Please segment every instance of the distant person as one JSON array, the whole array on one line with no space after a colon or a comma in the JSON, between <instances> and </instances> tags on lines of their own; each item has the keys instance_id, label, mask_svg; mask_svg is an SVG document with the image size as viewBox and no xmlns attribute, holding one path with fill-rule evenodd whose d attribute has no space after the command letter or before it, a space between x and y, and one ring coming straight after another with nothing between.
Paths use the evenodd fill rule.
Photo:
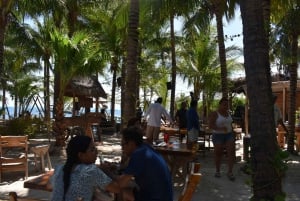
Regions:
<instances>
[{"instance_id":1,"label":"distant person","mask_svg":"<svg viewBox=\"0 0 300 201\"><path fill-rule=\"evenodd\" d=\"M275 128L279 127L277 126L279 125L283 126L282 127L286 132L287 134L288 132L288 130L283 121L282 113L281 113L280 109L276 104L277 96L275 95L273 95L274 112L274 114Z\"/></svg>"},{"instance_id":2,"label":"distant person","mask_svg":"<svg viewBox=\"0 0 300 201\"><path fill-rule=\"evenodd\" d=\"M232 118L229 112L229 103L227 98L220 98L219 105L216 111L212 112L209 119L209 128L212 129L212 139L214 146L214 155L216 170L215 177L221 177L220 169L222 157L224 153L224 148L226 148L228 160L228 168L227 177L232 181L236 180L233 174L233 167L235 159L235 137L232 130Z\"/></svg>"},{"instance_id":3,"label":"distant person","mask_svg":"<svg viewBox=\"0 0 300 201\"><path fill-rule=\"evenodd\" d=\"M184 100L181 104L181 106L179 110L178 109L175 115L176 122L180 130L181 129L186 129L187 127L187 102L185 101ZM180 135L180 140L181 142L184 136L182 135Z\"/></svg>"},{"instance_id":4,"label":"distant person","mask_svg":"<svg viewBox=\"0 0 300 201\"><path fill-rule=\"evenodd\" d=\"M163 100L160 96L155 103L151 104L145 114L144 118L148 119L146 118L149 116L147 123L146 135L148 142L152 144L154 142L152 141L157 141L159 137L161 123L161 119L164 117L166 118L172 123L173 121L170 116L166 109L161 105Z\"/></svg>"},{"instance_id":5,"label":"distant person","mask_svg":"<svg viewBox=\"0 0 300 201\"><path fill-rule=\"evenodd\" d=\"M173 186L170 171L163 157L159 154L148 144L143 142L142 130L134 126L126 128L121 132L122 136L122 140L121 142L123 153L127 155L129 158L128 164L121 174L118 180L119 183L126 183L134 178L138 188L134 191L134 195L135 201L173 201Z\"/></svg>"},{"instance_id":6,"label":"distant person","mask_svg":"<svg viewBox=\"0 0 300 201\"><path fill-rule=\"evenodd\" d=\"M143 112L141 108L142 107L138 107L136 111L136 118L138 118L141 123Z\"/></svg>"},{"instance_id":7,"label":"distant person","mask_svg":"<svg viewBox=\"0 0 300 201\"><path fill-rule=\"evenodd\" d=\"M195 148L195 145L197 148L197 143L200 129L199 116L197 112L197 108L198 102L197 100L192 100L190 104L190 108L188 110L186 114L187 122L187 145L189 149Z\"/></svg>"},{"instance_id":8,"label":"distant person","mask_svg":"<svg viewBox=\"0 0 300 201\"><path fill-rule=\"evenodd\" d=\"M101 120L106 121L107 121L106 109L104 108L102 108L100 112L101 116Z\"/></svg>"},{"instance_id":9,"label":"distant person","mask_svg":"<svg viewBox=\"0 0 300 201\"><path fill-rule=\"evenodd\" d=\"M104 191L115 193L119 193L121 190L120 186L117 182L113 182L111 178L106 175L100 168L95 165L95 163L97 156L97 150L93 142L92 138L86 136L80 135L82 136L76 136L70 140L66 149L67 159L64 165L60 165L56 167L53 177L51 178L53 189L51 201L75 201L81 198L82 200L87 201L92 201L95 193L95 189L101 189Z\"/></svg>"}]
</instances>

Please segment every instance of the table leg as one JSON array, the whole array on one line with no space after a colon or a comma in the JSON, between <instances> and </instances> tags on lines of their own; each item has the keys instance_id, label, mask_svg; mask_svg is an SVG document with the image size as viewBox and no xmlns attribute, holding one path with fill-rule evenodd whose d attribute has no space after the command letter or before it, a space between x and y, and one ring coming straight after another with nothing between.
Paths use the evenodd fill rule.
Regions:
<instances>
[{"instance_id":1,"label":"table leg","mask_svg":"<svg viewBox=\"0 0 300 201\"><path fill-rule=\"evenodd\" d=\"M49 154L49 152L47 152L47 153L48 167L50 171L52 168L52 166Z\"/></svg>"}]
</instances>

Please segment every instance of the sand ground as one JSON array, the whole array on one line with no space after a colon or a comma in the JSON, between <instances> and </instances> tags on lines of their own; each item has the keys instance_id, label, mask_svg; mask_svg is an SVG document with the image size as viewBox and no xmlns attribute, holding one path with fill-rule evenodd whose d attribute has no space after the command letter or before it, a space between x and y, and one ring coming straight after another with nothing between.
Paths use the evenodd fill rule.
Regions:
<instances>
[{"instance_id":1,"label":"sand ground","mask_svg":"<svg viewBox=\"0 0 300 201\"><path fill-rule=\"evenodd\" d=\"M213 150L207 150L204 156L201 152L197 159L201 164L201 169L202 177L194 195L192 201L242 201L249 200L252 194L251 189L249 185L250 181L250 176L244 173L241 169L246 165L243 160L236 162L234 169L234 173L237 179L233 182L226 177L226 159L225 157L222 166L221 178L215 178L214 175L215 171L213 159ZM8 193L11 191L15 191L19 197L33 198L39 200L49 200L51 194L48 192L23 188L24 179L22 178L23 174L21 173L4 173L2 181L0 184L0 200L8 200ZM288 165L288 169L285 176L282 181L283 191L287 194L286 201L295 201L300 200L300 156L291 156ZM98 147L102 153L105 160L112 161L119 161L121 154L121 148L119 144L120 140L120 136L116 135L103 136L103 145ZM52 150L50 153L51 161L53 166L60 163L63 163L65 159L64 153L58 153ZM34 164L33 154L29 154L30 159L29 164L29 179L41 174L41 172L36 170ZM243 147L242 140L237 140L237 149L236 153L237 157L243 159ZM174 200L177 200L182 190L182 186L174 187ZM48 139L39 139L41 140L31 141L32 144L36 143L43 144L48 143Z\"/></svg>"}]
</instances>

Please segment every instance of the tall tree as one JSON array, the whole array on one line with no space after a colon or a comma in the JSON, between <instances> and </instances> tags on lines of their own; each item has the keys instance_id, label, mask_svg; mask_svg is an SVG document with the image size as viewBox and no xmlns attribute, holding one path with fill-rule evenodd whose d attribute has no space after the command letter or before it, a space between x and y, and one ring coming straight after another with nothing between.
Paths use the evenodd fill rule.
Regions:
<instances>
[{"instance_id":1,"label":"tall tree","mask_svg":"<svg viewBox=\"0 0 300 201\"><path fill-rule=\"evenodd\" d=\"M222 96L224 97L228 97L228 77L227 70L226 57L224 37L223 22L223 16L225 12L228 20L229 19L233 16L234 12L234 3L229 3L232 1L227 1L211 0L212 6L211 5L212 10L215 15L217 28L217 39L218 43L219 55L221 70Z\"/></svg>"},{"instance_id":2,"label":"tall tree","mask_svg":"<svg viewBox=\"0 0 300 201\"><path fill-rule=\"evenodd\" d=\"M125 87L124 89L126 94L124 102L124 121L123 121L126 125L129 119L135 116L136 104L137 97L136 96L136 89L137 85L136 81L137 69L137 61L139 41L138 24L139 26L139 0L131 0L130 3L129 21L128 32L127 55L126 64L126 68Z\"/></svg>"},{"instance_id":3,"label":"tall tree","mask_svg":"<svg viewBox=\"0 0 300 201\"><path fill-rule=\"evenodd\" d=\"M300 32L300 2L291 0L285 1L277 0L273 5L271 15L272 13L271 19L273 23L277 23L273 33L275 40L273 47L273 52L280 60L280 68L283 68L288 75L290 79L289 108L288 117L289 127L288 142L288 146L287 150L291 153L294 153L295 124L296 115L295 114L296 108L297 86L297 82L298 74L297 76L298 58L298 40Z\"/></svg>"},{"instance_id":4,"label":"tall tree","mask_svg":"<svg viewBox=\"0 0 300 201\"><path fill-rule=\"evenodd\" d=\"M242 0L240 6L243 24L244 46L244 56L246 75L247 90L250 106L251 150L251 162L253 189L253 195L252 200L256 201L263 200L275 200L283 196L281 183L282 173L280 167L280 159L278 159L279 149L276 139L274 120L274 113L272 99L271 79L269 57L268 27L266 27L264 13L262 1L258 0Z\"/></svg>"},{"instance_id":5,"label":"tall tree","mask_svg":"<svg viewBox=\"0 0 300 201\"><path fill-rule=\"evenodd\" d=\"M6 1L0 1L0 81L3 92L2 95L2 110L5 106L6 92L5 93L6 87L6 83L4 67L4 44L5 34L9 20L9 15L14 5L15 0L10 0ZM2 117L5 118L5 116Z\"/></svg>"}]
</instances>

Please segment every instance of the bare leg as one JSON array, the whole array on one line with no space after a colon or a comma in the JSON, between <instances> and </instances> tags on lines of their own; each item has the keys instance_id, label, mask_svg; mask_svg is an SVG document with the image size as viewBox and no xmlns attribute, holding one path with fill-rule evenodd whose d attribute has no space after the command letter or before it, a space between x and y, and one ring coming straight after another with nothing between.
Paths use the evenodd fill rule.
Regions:
<instances>
[{"instance_id":1,"label":"bare leg","mask_svg":"<svg viewBox=\"0 0 300 201\"><path fill-rule=\"evenodd\" d=\"M154 143L153 142L153 128L155 128L151 126L147 126L146 131L147 142L150 144Z\"/></svg>"},{"instance_id":2,"label":"bare leg","mask_svg":"<svg viewBox=\"0 0 300 201\"><path fill-rule=\"evenodd\" d=\"M215 160L216 172L220 172L221 161L223 153L223 145L221 144L214 144L214 158Z\"/></svg>"},{"instance_id":3,"label":"bare leg","mask_svg":"<svg viewBox=\"0 0 300 201\"><path fill-rule=\"evenodd\" d=\"M229 141L227 142L226 143L226 147L228 159L228 173L231 174L232 174L233 167L235 160L235 142L233 141Z\"/></svg>"}]
</instances>

